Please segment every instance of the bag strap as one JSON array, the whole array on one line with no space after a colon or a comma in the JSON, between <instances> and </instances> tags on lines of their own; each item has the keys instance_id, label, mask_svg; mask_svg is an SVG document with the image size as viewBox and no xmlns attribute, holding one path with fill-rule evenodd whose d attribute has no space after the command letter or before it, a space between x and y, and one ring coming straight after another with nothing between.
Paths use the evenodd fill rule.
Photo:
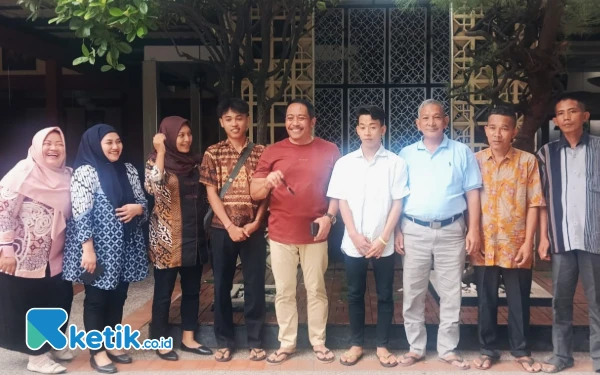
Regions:
<instances>
[{"instance_id":1,"label":"bag strap","mask_svg":"<svg viewBox=\"0 0 600 375\"><path fill-rule=\"evenodd\" d=\"M238 160L227 181L221 189L220 194L220 199L223 200L225 194L228 189L237 176L238 173L241 168L250 154L254 146L254 142L249 142L249 143L243 152Z\"/></svg>"}]
</instances>

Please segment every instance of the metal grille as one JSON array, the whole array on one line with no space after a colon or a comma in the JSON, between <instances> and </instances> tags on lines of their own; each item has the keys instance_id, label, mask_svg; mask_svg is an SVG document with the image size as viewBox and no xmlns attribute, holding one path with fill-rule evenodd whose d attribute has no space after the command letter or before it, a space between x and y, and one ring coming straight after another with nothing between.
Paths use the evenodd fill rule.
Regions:
<instances>
[{"instance_id":1,"label":"metal grille","mask_svg":"<svg viewBox=\"0 0 600 375\"><path fill-rule=\"evenodd\" d=\"M389 149L398 154L402 148L407 145L416 142L420 139L420 133L417 128L415 121L420 103L425 100L426 88L392 88L389 93L390 109L389 133L390 145Z\"/></svg>"},{"instance_id":2,"label":"metal grille","mask_svg":"<svg viewBox=\"0 0 600 375\"><path fill-rule=\"evenodd\" d=\"M344 10L339 8L335 8L316 18L315 31L315 82L321 84L342 84L344 77Z\"/></svg>"},{"instance_id":3,"label":"metal grille","mask_svg":"<svg viewBox=\"0 0 600 375\"><path fill-rule=\"evenodd\" d=\"M349 83L367 84L372 83L376 84L385 81L386 55L386 34L385 30L386 20L386 9L380 8L371 8L367 9L349 9L349 37L348 58L350 78Z\"/></svg>"},{"instance_id":4,"label":"metal grille","mask_svg":"<svg viewBox=\"0 0 600 375\"><path fill-rule=\"evenodd\" d=\"M417 8L408 10L394 9L390 10L390 33L393 37L390 38L389 46L390 52L390 61L389 82L400 84L421 84L426 82L426 70L427 36L427 12L426 8Z\"/></svg>"},{"instance_id":5,"label":"metal grille","mask_svg":"<svg viewBox=\"0 0 600 375\"><path fill-rule=\"evenodd\" d=\"M341 148L343 140L343 90L340 88L319 88L315 90L315 108L317 119L315 130L316 136L320 137L336 144Z\"/></svg>"}]
</instances>

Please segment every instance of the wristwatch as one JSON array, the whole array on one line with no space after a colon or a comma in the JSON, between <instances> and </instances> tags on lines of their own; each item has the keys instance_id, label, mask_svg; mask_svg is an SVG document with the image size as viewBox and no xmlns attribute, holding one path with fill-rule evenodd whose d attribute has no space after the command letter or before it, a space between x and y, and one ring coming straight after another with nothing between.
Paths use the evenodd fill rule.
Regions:
<instances>
[{"instance_id":1,"label":"wristwatch","mask_svg":"<svg viewBox=\"0 0 600 375\"><path fill-rule=\"evenodd\" d=\"M336 216L333 215L329 213L327 213L323 216L327 216L330 220L332 225L336 225L335 224L337 220Z\"/></svg>"}]
</instances>

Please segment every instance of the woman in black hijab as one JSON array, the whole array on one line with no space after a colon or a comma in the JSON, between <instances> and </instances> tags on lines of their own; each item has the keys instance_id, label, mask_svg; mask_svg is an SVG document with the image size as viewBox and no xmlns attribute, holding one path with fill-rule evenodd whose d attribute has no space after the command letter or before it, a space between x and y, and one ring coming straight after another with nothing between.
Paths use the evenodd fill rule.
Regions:
<instances>
[{"instance_id":1,"label":"woman in black hijab","mask_svg":"<svg viewBox=\"0 0 600 375\"><path fill-rule=\"evenodd\" d=\"M86 331L97 330L101 332L108 326L113 328L122 321L123 309L130 283L142 280L148 275L148 262L141 225L148 219L147 203L137 171L132 165L121 160L123 146L119 135L113 127L102 123L87 130L82 137L74 165L74 171L71 183L71 197L73 213L73 220L67 231L63 272L65 279L85 284L84 323ZM100 373L117 373L115 363L132 363L131 357L122 350L108 350L102 348L91 351L90 365Z\"/></svg>"}]
</instances>

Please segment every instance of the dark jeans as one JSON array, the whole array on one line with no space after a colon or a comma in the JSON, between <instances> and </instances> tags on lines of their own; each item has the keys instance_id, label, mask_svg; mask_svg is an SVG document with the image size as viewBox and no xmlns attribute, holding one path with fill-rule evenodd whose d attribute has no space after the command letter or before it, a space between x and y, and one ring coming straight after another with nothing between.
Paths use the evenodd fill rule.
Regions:
<instances>
[{"instance_id":1,"label":"dark jeans","mask_svg":"<svg viewBox=\"0 0 600 375\"><path fill-rule=\"evenodd\" d=\"M178 274L181 276L180 281L182 294L180 307L182 320L181 327L183 331L195 331L198 325L199 307L200 292L201 286L202 265L199 261L195 266L160 269L154 268L154 294L152 306L152 320L150 337L153 339L168 338L169 318L169 313L172 295Z\"/></svg>"},{"instance_id":2,"label":"dark jeans","mask_svg":"<svg viewBox=\"0 0 600 375\"><path fill-rule=\"evenodd\" d=\"M574 364L573 353L573 331L572 327L573 317L573 301L579 276L580 277L588 304L589 316L590 344L590 355L593 361L593 371L600 371L600 255L582 251L577 250L559 254L552 254L553 311L553 336L554 358L549 362L556 365L559 360L566 365Z\"/></svg>"},{"instance_id":3,"label":"dark jeans","mask_svg":"<svg viewBox=\"0 0 600 375\"><path fill-rule=\"evenodd\" d=\"M121 324L123 315L123 310L124 304L127 298L129 283L122 282L113 290L104 290L88 285L84 286L85 290L84 309L83 317L85 330L88 332L94 330L103 331L105 327L112 327L114 331L117 324ZM106 349L102 348L99 350L90 350L92 355Z\"/></svg>"},{"instance_id":4,"label":"dark jeans","mask_svg":"<svg viewBox=\"0 0 600 375\"><path fill-rule=\"evenodd\" d=\"M363 347L364 343L365 307L364 301L365 297L368 264L370 260L363 257L356 258L345 255L345 263L348 292L349 316L351 332L351 345ZM380 348L386 347L388 340L392 322L394 308L393 297L394 262L394 254L390 256L384 257L377 259L372 259L377 295L377 315L376 338L376 346Z\"/></svg>"},{"instance_id":5,"label":"dark jeans","mask_svg":"<svg viewBox=\"0 0 600 375\"><path fill-rule=\"evenodd\" d=\"M497 339L498 290L501 276L504 282L509 315L508 322L508 335L512 356L517 357L530 356L531 352L527 340L529 332L530 310L530 294L532 282L532 269L510 269L493 266L474 266L478 297L478 332L481 354L500 359L500 354L497 348Z\"/></svg>"},{"instance_id":6,"label":"dark jeans","mask_svg":"<svg viewBox=\"0 0 600 375\"><path fill-rule=\"evenodd\" d=\"M263 230L258 230L243 242L233 242L226 230L212 228L212 241L213 267L215 286L214 321L214 331L217 343L220 348L234 348L234 334L233 311L231 297L231 293L238 255L241 259L244 289L244 315L247 332L248 345L252 348L262 348L262 332L265 316L265 282L266 260L266 242Z\"/></svg>"}]
</instances>

